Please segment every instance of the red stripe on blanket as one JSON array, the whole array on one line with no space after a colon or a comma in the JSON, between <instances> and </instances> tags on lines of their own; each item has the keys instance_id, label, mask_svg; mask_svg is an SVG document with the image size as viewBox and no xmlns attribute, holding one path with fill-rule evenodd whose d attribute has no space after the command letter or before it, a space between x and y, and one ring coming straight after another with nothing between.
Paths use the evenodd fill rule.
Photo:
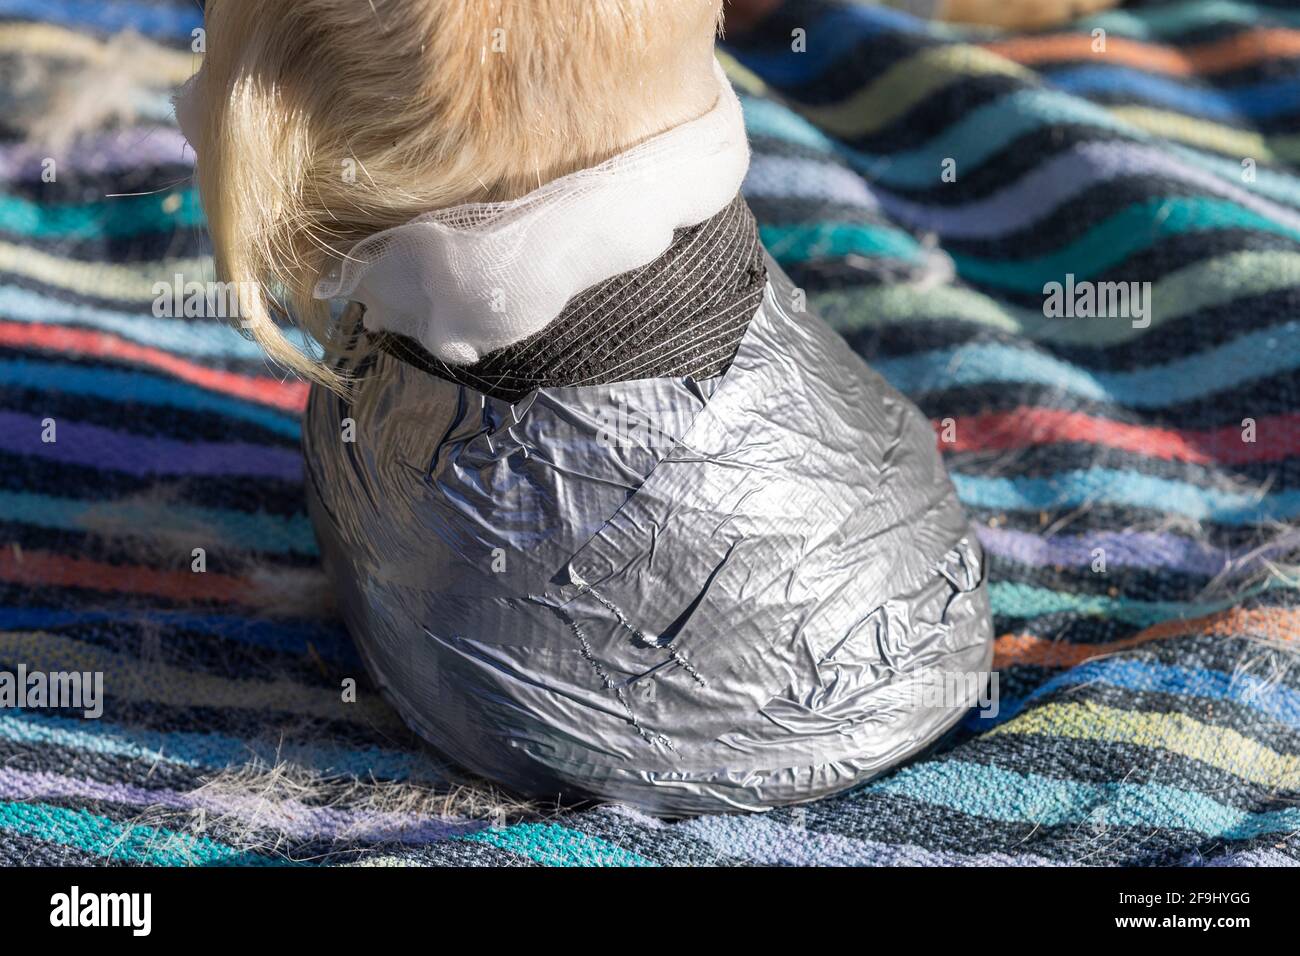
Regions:
<instances>
[{"instance_id":1,"label":"red stripe on blanket","mask_svg":"<svg viewBox=\"0 0 1300 956\"><path fill-rule=\"evenodd\" d=\"M214 391L300 413L305 408L308 386L301 382L249 376L210 368L185 360L163 350L136 344L107 333L57 326L30 325L23 323L0 322L0 346L31 347L119 360L148 366L168 373L179 379Z\"/></svg>"},{"instance_id":2,"label":"red stripe on blanket","mask_svg":"<svg viewBox=\"0 0 1300 956\"><path fill-rule=\"evenodd\" d=\"M995 639L994 670L1014 665L1033 665L1052 668L1071 668L1090 659L1133 648L1152 641L1188 635L1239 636L1289 642L1300 640L1300 610L1288 608L1258 608L1254 609L1231 609L1197 618L1163 621L1127 638L1101 643L1076 643L1040 637L1036 635L1008 633Z\"/></svg>"},{"instance_id":3,"label":"red stripe on blanket","mask_svg":"<svg viewBox=\"0 0 1300 956\"><path fill-rule=\"evenodd\" d=\"M1155 458L1205 464L1240 464L1278 460L1300 453L1300 412L1261 418L1255 423L1254 442L1243 441L1244 428L1236 425L1204 430L1168 429L1123 423L1076 412L1022 406L1012 411L952 419L952 441L943 441L947 418L933 421L941 452L1016 450L1044 444L1079 442L1105 446Z\"/></svg>"},{"instance_id":4,"label":"red stripe on blanket","mask_svg":"<svg viewBox=\"0 0 1300 956\"><path fill-rule=\"evenodd\" d=\"M118 566L90 560L47 553L7 549L0 552L0 581L24 585L84 588L95 590L148 595L185 601L208 600L238 602L250 596L250 583L245 579L217 573L161 570L138 566Z\"/></svg>"},{"instance_id":5,"label":"red stripe on blanket","mask_svg":"<svg viewBox=\"0 0 1300 956\"><path fill-rule=\"evenodd\" d=\"M1076 33L1021 37L984 44L985 49L1023 64L1034 65L1060 61L1101 59L1108 65L1122 65L1150 72L1160 72L1181 76L1205 75L1239 69L1267 59L1282 59L1300 56L1300 31L1280 29L1252 30L1205 44L1184 49L1115 37L1107 37L1104 55L1092 50L1092 35Z\"/></svg>"}]
</instances>

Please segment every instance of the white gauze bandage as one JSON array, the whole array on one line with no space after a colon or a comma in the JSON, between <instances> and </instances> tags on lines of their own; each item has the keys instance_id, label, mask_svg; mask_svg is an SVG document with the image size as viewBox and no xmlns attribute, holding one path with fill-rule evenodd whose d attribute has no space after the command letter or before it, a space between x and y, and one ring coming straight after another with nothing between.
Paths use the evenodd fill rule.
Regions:
<instances>
[{"instance_id":1,"label":"white gauze bandage","mask_svg":"<svg viewBox=\"0 0 1300 956\"><path fill-rule=\"evenodd\" d=\"M715 105L703 115L656 136L596 166L567 175L511 202L466 204L435 211L362 240L313 291L318 299L343 298L364 303L366 328L409 336L440 360L452 364L472 364L486 354L539 332L560 314L570 298L590 286L653 261L670 247L674 231L703 221L718 213L736 196L748 166L749 155L740 104L716 61L719 95Z\"/></svg>"}]
</instances>

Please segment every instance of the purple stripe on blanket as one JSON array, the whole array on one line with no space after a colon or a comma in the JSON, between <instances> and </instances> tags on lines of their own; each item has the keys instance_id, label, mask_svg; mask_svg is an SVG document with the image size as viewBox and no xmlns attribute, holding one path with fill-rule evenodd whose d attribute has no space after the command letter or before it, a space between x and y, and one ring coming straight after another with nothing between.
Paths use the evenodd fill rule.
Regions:
<instances>
[{"instance_id":1,"label":"purple stripe on blanket","mask_svg":"<svg viewBox=\"0 0 1300 956\"><path fill-rule=\"evenodd\" d=\"M1296 858L1276 849L1265 847L1231 853L1207 859L1198 853L1185 858L1177 863L1182 866L1225 867L1295 867L1298 862Z\"/></svg>"},{"instance_id":2,"label":"purple stripe on blanket","mask_svg":"<svg viewBox=\"0 0 1300 956\"><path fill-rule=\"evenodd\" d=\"M1300 547L1300 531L1287 533L1257 547L1232 550L1216 548L1204 542L1174 534L1137 532L1101 532L1076 536L1045 537L1021 531L978 526L978 537L991 554L1028 565L1077 567L1091 565L1101 548L1107 567L1153 568L1196 575L1213 576L1226 572L1237 574L1247 570L1256 570L1259 562Z\"/></svg>"},{"instance_id":3,"label":"purple stripe on blanket","mask_svg":"<svg viewBox=\"0 0 1300 956\"><path fill-rule=\"evenodd\" d=\"M296 449L237 442L192 442L116 431L98 426L54 419L54 441L42 441L45 419L0 410L0 451L43 458L63 463L117 471L139 476L162 475L239 475L300 481L302 476L301 459Z\"/></svg>"},{"instance_id":4,"label":"purple stripe on blanket","mask_svg":"<svg viewBox=\"0 0 1300 956\"><path fill-rule=\"evenodd\" d=\"M1029 853L976 852L968 854L929 849L909 844L890 844L777 823L763 816L720 816L696 818L676 825L675 831L705 841L723 854L767 865L815 866L824 865L869 866L967 866L990 867L1021 866L1059 866L1065 863Z\"/></svg>"},{"instance_id":5,"label":"purple stripe on blanket","mask_svg":"<svg viewBox=\"0 0 1300 956\"><path fill-rule=\"evenodd\" d=\"M83 174L93 175L152 166L171 165L193 166L195 159L194 153L178 130L169 126L145 126L125 128L78 138L70 149L64 150L55 171L60 176ZM46 161L50 154L49 147L36 144L20 143L0 146L0 181L39 180L46 169Z\"/></svg>"},{"instance_id":6,"label":"purple stripe on blanket","mask_svg":"<svg viewBox=\"0 0 1300 956\"><path fill-rule=\"evenodd\" d=\"M887 212L916 230L932 231L949 238L979 238L1000 236L1029 227L1065 203L1098 184L1126 176L1161 177L1198 188L1209 194L1227 198L1242 206L1293 228L1300 228L1300 213L1260 197L1206 170L1190 165L1162 147L1116 141L1084 143L1048 160L1002 190L985 199L951 207L908 201L876 186L873 193Z\"/></svg>"}]
</instances>

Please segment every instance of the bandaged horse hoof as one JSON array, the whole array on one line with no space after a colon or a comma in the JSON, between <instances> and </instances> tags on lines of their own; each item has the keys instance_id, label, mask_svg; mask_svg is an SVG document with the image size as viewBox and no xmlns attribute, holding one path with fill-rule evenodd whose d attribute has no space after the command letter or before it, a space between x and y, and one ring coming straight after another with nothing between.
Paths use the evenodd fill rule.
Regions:
<instances>
[{"instance_id":1,"label":"bandaged horse hoof","mask_svg":"<svg viewBox=\"0 0 1300 956\"><path fill-rule=\"evenodd\" d=\"M602 797L663 814L761 809L821 797L866 780L929 745L975 704L991 663L991 630L982 553L941 464L930 423L815 316L792 308L798 293L770 262L768 286L729 370L714 381L662 378L595 386L542 388L513 405L432 375L387 352L368 371L351 403L323 389L312 395L305 430L310 510L348 625L376 681L410 725L439 751L488 778L531 796ZM656 421L658 440L639 442L619 421ZM936 701L936 686L965 688ZM339 440L351 423L356 441Z\"/></svg>"},{"instance_id":2,"label":"bandaged horse hoof","mask_svg":"<svg viewBox=\"0 0 1300 956\"><path fill-rule=\"evenodd\" d=\"M991 657L991 628L982 552L942 465L931 424L806 307L805 297L766 255L741 189L750 160L740 103L712 53L713 7L694 3L682 32L693 36L699 88L687 119L668 124L603 159L501 201L421 204L415 215L364 235L297 277L298 311L328 355L329 373L293 353L314 382L303 429L308 508L344 620L375 682L407 724L445 757L510 790L545 799L605 798L666 815L766 808L815 799L866 781L933 743L980 700ZM217 244L235 249L226 259L277 253L222 226L220 152L207 151L204 103L242 86L220 69L243 62L218 43L202 77L177 102L180 125L211 161L202 171ZM276 354L286 347L267 307L254 298L240 318ZM570 36L552 36L554 62L573 63ZM350 51L357 25L347 20L329 36ZM378 50L409 32L388 27L369 41ZM395 190L366 191L358 175L356 195L381 205ZM261 207L231 194L244 219ZM541 49L509 67L522 77ZM654 49L658 69L677 48ZM349 303L340 316L317 300ZM366 212L350 193L340 207ZM424 182L404 165L403 181Z\"/></svg>"},{"instance_id":3,"label":"bandaged horse hoof","mask_svg":"<svg viewBox=\"0 0 1300 956\"><path fill-rule=\"evenodd\" d=\"M991 658L991 627L982 552L944 469L930 422L805 307L804 296L762 251L753 218L736 192L748 158L739 106L721 74L719 103L709 115L632 151L599 174L559 180L540 194L490 210L500 221L499 244L457 209L380 236L321 294L342 295L389 314L365 315L372 346L348 396L316 387L304 428L309 509L347 624L377 683L412 728L451 759L513 790L545 798L603 798L665 815L765 808L822 797L871 778L934 742L980 699ZM437 357L445 337L460 351L483 351L455 318L483 291L471 282L458 300L455 273L405 285L411 296L440 289L421 311L387 277L421 275L434 263L459 262L480 277L499 260L495 247L530 250L537 262L511 266L538 295L571 303L505 365L453 366ZM609 276L576 296L562 288L568 217L580 215L585 233L623 235L622 214L646 229L679 199L675 175L697 161L702 178L723 169L708 205L721 209L700 225L674 232L668 250L646 267ZM450 317L420 330L428 341L374 329L421 314ZM517 362L557 351L567 356L520 387ZM655 373L634 375L618 350L631 341L636 362ZM471 221L472 244L453 225ZM697 348L680 357L686 330ZM645 178L638 149L653 158Z\"/></svg>"}]
</instances>

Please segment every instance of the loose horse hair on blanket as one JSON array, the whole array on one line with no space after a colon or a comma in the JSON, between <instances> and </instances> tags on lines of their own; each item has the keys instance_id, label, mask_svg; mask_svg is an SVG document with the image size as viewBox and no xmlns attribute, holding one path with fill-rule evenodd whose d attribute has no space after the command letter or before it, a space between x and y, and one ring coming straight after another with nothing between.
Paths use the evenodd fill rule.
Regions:
<instances>
[{"instance_id":1,"label":"loose horse hair on blanket","mask_svg":"<svg viewBox=\"0 0 1300 956\"><path fill-rule=\"evenodd\" d=\"M446 779L396 782L367 780L337 774L305 771L286 759L248 764L216 773L187 795L184 808L161 805L142 808L125 829L124 842L136 831L149 834L179 808L187 812L195 831L206 833L243 852L285 858L298 863L346 863L356 858L355 844L361 843L394 848L422 845L440 837L449 837L553 814L559 809L517 799L487 783L450 772ZM184 844L173 848L183 854Z\"/></svg>"}]
</instances>

